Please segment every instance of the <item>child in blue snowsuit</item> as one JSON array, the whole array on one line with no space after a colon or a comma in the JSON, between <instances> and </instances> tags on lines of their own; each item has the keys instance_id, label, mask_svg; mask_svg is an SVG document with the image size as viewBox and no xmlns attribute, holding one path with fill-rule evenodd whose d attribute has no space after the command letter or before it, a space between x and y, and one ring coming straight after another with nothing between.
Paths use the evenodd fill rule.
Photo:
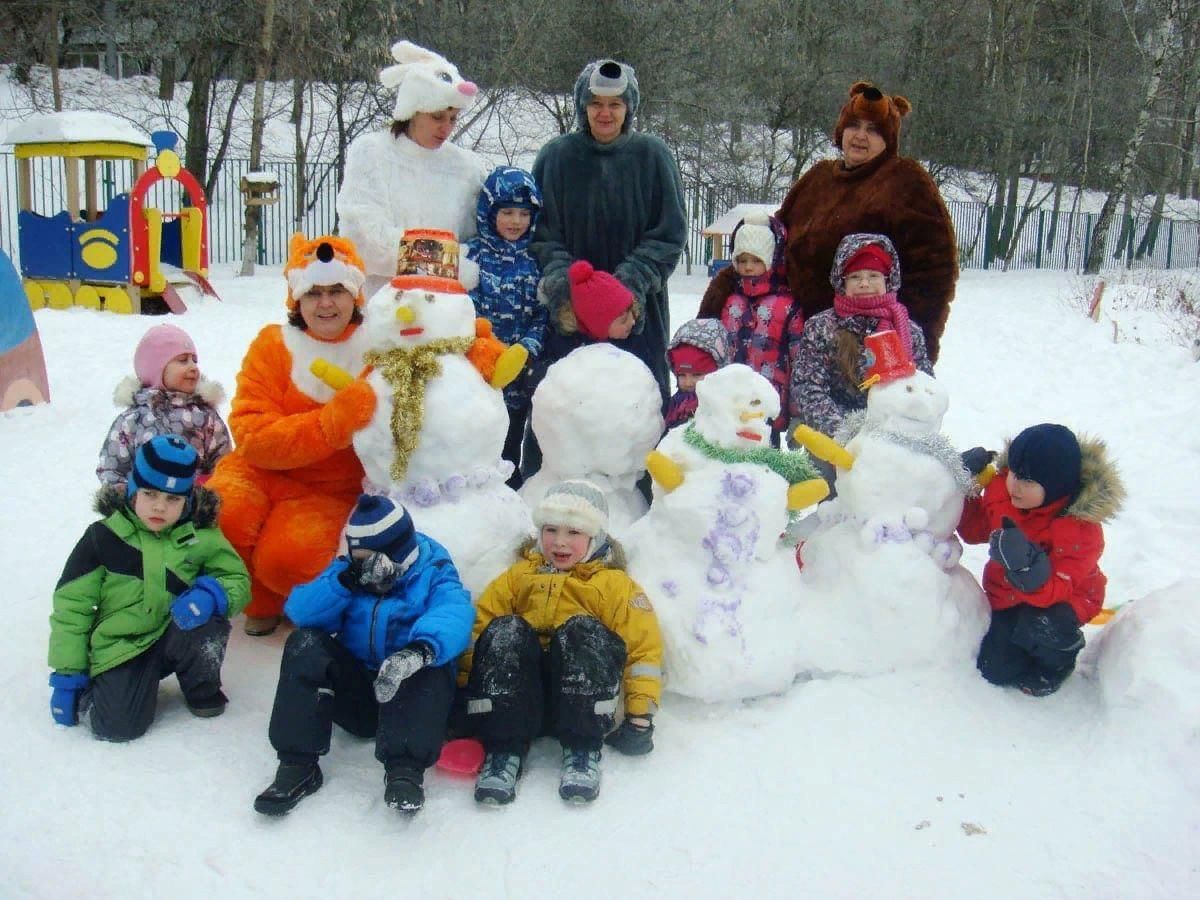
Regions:
<instances>
[{"instance_id":1,"label":"child in blue snowsuit","mask_svg":"<svg viewBox=\"0 0 1200 900\"><path fill-rule=\"evenodd\" d=\"M489 321L497 338L507 344L520 344L528 350L531 362L542 353L548 311L536 298L541 269L529 248L534 224L542 204L540 193L531 174L519 168L500 166L491 172L480 191L476 215L478 234L465 243L467 257L479 266L479 284L470 293L478 315ZM515 488L521 485L519 470L522 439L530 410L532 390L527 372L503 390L511 421L502 456L516 467L508 484Z\"/></svg>"},{"instance_id":2,"label":"child in blue snowsuit","mask_svg":"<svg viewBox=\"0 0 1200 900\"><path fill-rule=\"evenodd\" d=\"M286 641L268 735L280 761L274 782L254 800L257 812L279 817L324 783L317 757L329 752L333 722L359 737L375 737L375 756L385 767L385 803L403 812L414 813L424 804L423 772L439 758L455 688L455 662L470 640L475 611L447 552L441 545L416 531L408 511L385 497L362 495L345 530L349 556L338 556L315 580L294 588L283 610L297 628Z\"/></svg>"}]
</instances>

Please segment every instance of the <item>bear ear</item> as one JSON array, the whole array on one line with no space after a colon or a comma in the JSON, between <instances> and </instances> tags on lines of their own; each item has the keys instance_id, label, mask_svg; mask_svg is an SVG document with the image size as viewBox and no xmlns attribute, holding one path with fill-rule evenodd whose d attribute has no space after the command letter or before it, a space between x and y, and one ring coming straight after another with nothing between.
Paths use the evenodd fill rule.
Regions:
<instances>
[{"instance_id":1,"label":"bear ear","mask_svg":"<svg viewBox=\"0 0 1200 900\"><path fill-rule=\"evenodd\" d=\"M849 95L852 98L862 93L868 89L875 86L870 82L864 81L859 81L850 86Z\"/></svg>"},{"instance_id":2,"label":"bear ear","mask_svg":"<svg viewBox=\"0 0 1200 900\"><path fill-rule=\"evenodd\" d=\"M896 95L892 97L892 101L897 111L901 117L908 115L912 108L910 102L904 96Z\"/></svg>"}]
</instances>

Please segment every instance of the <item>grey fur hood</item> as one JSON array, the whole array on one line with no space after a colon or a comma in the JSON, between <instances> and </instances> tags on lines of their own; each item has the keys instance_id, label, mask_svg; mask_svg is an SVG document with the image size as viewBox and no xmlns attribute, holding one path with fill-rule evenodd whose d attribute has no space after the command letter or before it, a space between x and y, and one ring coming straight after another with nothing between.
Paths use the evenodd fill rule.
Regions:
<instances>
[{"instance_id":1,"label":"grey fur hood","mask_svg":"<svg viewBox=\"0 0 1200 900\"><path fill-rule=\"evenodd\" d=\"M609 59L600 59L588 63L577 77L573 90L577 127L582 131L590 134L586 108L593 96L588 84L594 71L606 63L613 62L620 66L627 82L624 92L620 96L627 106L626 116L622 126L622 134L627 134L632 128L632 124L640 103L640 90L634 68L628 64Z\"/></svg>"},{"instance_id":2,"label":"grey fur hood","mask_svg":"<svg viewBox=\"0 0 1200 900\"><path fill-rule=\"evenodd\" d=\"M186 521L191 521L196 528L216 527L220 503L219 495L203 487L193 487L191 511ZM93 507L95 511L106 518L128 505L124 486L105 485L98 490L94 498Z\"/></svg>"},{"instance_id":3,"label":"grey fur hood","mask_svg":"<svg viewBox=\"0 0 1200 900\"><path fill-rule=\"evenodd\" d=\"M1081 455L1080 490L1060 514L1099 524L1113 519L1121 510L1128 495L1115 463L1109 459L1106 445L1103 440L1083 434L1077 434ZM1004 448L994 463L999 471L1007 470L1008 449L1012 439L1006 439Z\"/></svg>"}]
</instances>

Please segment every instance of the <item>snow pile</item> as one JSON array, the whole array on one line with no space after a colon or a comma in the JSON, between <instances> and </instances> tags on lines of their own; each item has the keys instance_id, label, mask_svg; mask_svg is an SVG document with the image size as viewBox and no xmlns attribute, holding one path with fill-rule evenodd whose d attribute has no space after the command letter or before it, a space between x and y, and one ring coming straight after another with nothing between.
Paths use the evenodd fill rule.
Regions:
<instances>
[{"instance_id":1,"label":"snow pile","mask_svg":"<svg viewBox=\"0 0 1200 900\"><path fill-rule=\"evenodd\" d=\"M643 515L648 505L635 486L645 469L645 455L654 447L662 433L661 396L650 370L638 358L606 342L583 346L551 365L532 397L531 426L542 450L542 469L522 486L520 496L533 508L551 485L566 479L588 479L604 490L609 504L610 530L620 538L621 530Z\"/></svg>"},{"instance_id":2,"label":"snow pile","mask_svg":"<svg viewBox=\"0 0 1200 900\"><path fill-rule=\"evenodd\" d=\"M1127 604L1085 650L1079 665L1098 680L1103 702L1124 731L1139 730L1191 744L1195 751L1200 751L1200 579L1186 579Z\"/></svg>"}]
</instances>

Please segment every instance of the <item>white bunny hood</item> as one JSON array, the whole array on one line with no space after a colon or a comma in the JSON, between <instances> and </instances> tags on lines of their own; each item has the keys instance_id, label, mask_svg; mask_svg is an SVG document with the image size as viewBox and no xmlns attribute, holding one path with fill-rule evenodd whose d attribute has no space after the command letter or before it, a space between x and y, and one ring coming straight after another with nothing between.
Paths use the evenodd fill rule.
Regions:
<instances>
[{"instance_id":1,"label":"white bunny hood","mask_svg":"<svg viewBox=\"0 0 1200 900\"><path fill-rule=\"evenodd\" d=\"M430 50L402 40L392 46L391 53L397 64L387 67L380 72L379 79L384 86L398 91L392 115L394 120L403 122L412 119L417 112L436 112L452 107L461 110L471 105L478 90L474 83L463 79L456 67L442 56Z\"/></svg>"}]
</instances>

